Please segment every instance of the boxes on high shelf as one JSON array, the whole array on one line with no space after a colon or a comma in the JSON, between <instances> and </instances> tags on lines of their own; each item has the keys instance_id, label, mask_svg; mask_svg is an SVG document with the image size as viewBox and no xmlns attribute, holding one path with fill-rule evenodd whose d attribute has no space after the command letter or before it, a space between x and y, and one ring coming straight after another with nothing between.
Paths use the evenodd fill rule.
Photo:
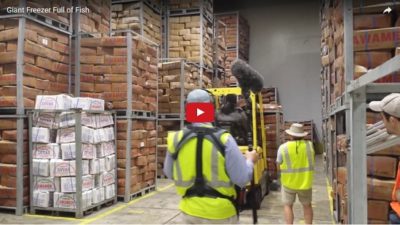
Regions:
<instances>
[{"instance_id":1,"label":"boxes on high shelf","mask_svg":"<svg viewBox=\"0 0 400 225\"><path fill-rule=\"evenodd\" d=\"M371 176L387 178L392 178L393 180L396 176L397 168L398 165L397 162L397 158L385 156L368 156L367 159L367 174Z\"/></svg>"},{"instance_id":2,"label":"boxes on high shelf","mask_svg":"<svg viewBox=\"0 0 400 225\"><path fill-rule=\"evenodd\" d=\"M200 9L201 5L203 8L203 10L212 15L213 13L213 1L211 0L167 0L169 9L173 10L188 9Z\"/></svg>"},{"instance_id":3,"label":"boxes on high shelf","mask_svg":"<svg viewBox=\"0 0 400 225\"><path fill-rule=\"evenodd\" d=\"M156 143L157 141L156 124L155 120L143 120L131 119L132 124L130 132L127 129L128 123L128 119L119 119L117 122L118 135L117 133L117 145L118 157L117 161L118 169L118 195L123 196L126 188L128 188L130 193L132 194L144 188L155 184L156 160ZM131 139L130 153L130 158L127 158L127 140ZM130 187L125 186L125 179L130 179ZM131 171L130 177L126 177L127 168ZM129 168L125 167L128 159L131 163Z\"/></svg>"},{"instance_id":4,"label":"boxes on high shelf","mask_svg":"<svg viewBox=\"0 0 400 225\"><path fill-rule=\"evenodd\" d=\"M169 29L168 36L169 44L169 58L183 58L193 62L199 63L203 60L204 65L209 66L207 67L212 68L212 33L213 35L212 25L204 16L200 17L200 15L194 15L190 16L168 17ZM203 42L199 41L202 40Z\"/></svg>"},{"instance_id":5,"label":"boxes on high shelf","mask_svg":"<svg viewBox=\"0 0 400 225\"><path fill-rule=\"evenodd\" d=\"M151 7L145 2L132 2L128 3L112 4L112 30L125 30L130 29L140 34L156 43L156 44L161 45L161 17L159 9L155 9L160 6L154 3L158 7ZM140 21L141 15L142 14L143 21ZM143 33L140 31L143 30Z\"/></svg>"},{"instance_id":6,"label":"boxes on high shelf","mask_svg":"<svg viewBox=\"0 0 400 225\"><path fill-rule=\"evenodd\" d=\"M167 150L167 140L168 132L172 132L180 130L180 121L159 121L159 123L157 129L158 134L157 147L157 176L161 176L163 175L163 171L162 171Z\"/></svg>"},{"instance_id":7,"label":"boxes on high shelf","mask_svg":"<svg viewBox=\"0 0 400 225\"><path fill-rule=\"evenodd\" d=\"M368 178L367 183L368 181L368 199L391 201L392 197L392 191L395 184L395 180L384 180L373 178Z\"/></svg>"},{"instance_id":8,"label":"boxes on high shelf","mask_svg":"<svg viewBox=\"0 0 400 225\"><path fill-rule=\"evenodd\" d=\"M112 103L114 109L127 109L128 106L127 101L132 101L132 110L156 111L157 96L157 65L158 61L157 54L157 46L149 44L140 36L134 36L132 39L132 65L128 65L127 48L128 37L122 36L114 36L116 37L98 38L81 38L81 54L80 58L81 66L81 87L80 85L81 96L100 98ZM132 90L128 90L128 67L132 67ZM128 91L132 91L132 99L127 99Z\"/></svg>"},{"instance_id":9,"label":"boxes on high shelf","mask_svg":"<svg viewBox=\"0 0 400 225\"><path fill-rule=\"evenodd\" d=\"M93 35L98 37L106 35L105 36L109 35L111 24L111 0L103 0L99 1L89 0L79 0L81 9L88 11L83 12L83 10L80 14L80 26L82 32L93 33L98 33Z\"/></svg>"},{"instance_id":10,"label":"boxes on high shelf","mask_svg":"<svg viewBox=\"0 0 400 225\"><path fill-rule=\"evenodd\" d=\"M385 201L373 200L368 200L368 220L375 220L386 221L388 220L389 210L389 202Z\"/></svg>"},{"instance_id":11,"label":"boxes on high shelf","mask_svg":"<svg viewBox=\"0 0 400 225\"><path fill-rule=\"evenodd\" d=\"M7 118L5 119L0 119L0 206L16 207L16 198L17 182L17 175L16 171L17 165L17 119L13 118ZM28 164L29 160L28 149L28 142L27 144L28 137L27 126L27 121L24 120L24 126L22 131L23 135L22 141L23 145L22 158L23 156L23 178L22 176L23 184L23 197L24 205L28 204L29 187Z\"/></svg>"},{"instance_id":12,"label":"boxes on high shelf","mask_svg":"<svg viewBox=\"0 0 400 225\"><path fill-rule=\"evenodd\" d=\"M180 113L181 100L182 102L185 99L181 99L181 89L183 89L183 97L185 98L190 91L194 89L199 87L200 73L200 69L195 66L186 64L182 65L183 62L179 61L172 62L167 62L158 64L159 72L159 96L158 113ZM202 82L202 87L208 88L211 87L211 81L209 77L205 74L203 74ZM182 75L183 84L179 83Z\"/></svg>"},{"instance_id":13,"label":"boxes on high shelf","mask_svg":"<svg viewBox=\"0 0 400 225\"><path fill-rule=\"evenodd\" d=\"M69 86L68 83L69 64L70 60L69 53L69 35L63 33L31 21L27 20L24 28L25 34L23 53L24 57L23 63L24 63L22 80L23 88L23 104L25 108L33 108L35 104L35 99L37 95L46 94L68 93ZM0 48L0 107L17 107L17 78L16 74L17 48ZM19 34L18 29L19 24L17 19L4 19L0 21L0 46L7 46L16 45Z\"/></svg>"}]
</instances>

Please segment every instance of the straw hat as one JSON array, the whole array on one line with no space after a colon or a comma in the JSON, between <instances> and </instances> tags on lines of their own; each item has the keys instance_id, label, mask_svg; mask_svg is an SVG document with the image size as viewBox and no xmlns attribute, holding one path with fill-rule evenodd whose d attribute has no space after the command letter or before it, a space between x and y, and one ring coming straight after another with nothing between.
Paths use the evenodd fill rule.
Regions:
<instances>
[{"instance_id":1,"label":"straw hat","mask_svg":"<svg viewBox=\"0 0 400 225\"><path fill-rule=\"evenodd\" d=\"M308 133L309 132L304 132L304 129L302 124L297 123L293 123L290 128L290 129L285 130L285 132L291 136L298 137L305 137Z\"/></svg>"}]
</instances>

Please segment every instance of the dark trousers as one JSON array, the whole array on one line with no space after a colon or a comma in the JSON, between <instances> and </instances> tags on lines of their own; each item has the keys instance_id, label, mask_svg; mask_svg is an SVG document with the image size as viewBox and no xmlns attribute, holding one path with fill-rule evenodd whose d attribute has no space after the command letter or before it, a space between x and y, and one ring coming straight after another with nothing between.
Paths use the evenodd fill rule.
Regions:
<instances>
[{"instance_id":1,"label":"dark trousers","mask_svg":"<svg viewBox=\"0 0 400 225\"><path fill-rule=\"evenodd\" d=\"M390 224L400 224L400 217L394 212L390 212L389 216Z\"/></svg>"}]
</instances>

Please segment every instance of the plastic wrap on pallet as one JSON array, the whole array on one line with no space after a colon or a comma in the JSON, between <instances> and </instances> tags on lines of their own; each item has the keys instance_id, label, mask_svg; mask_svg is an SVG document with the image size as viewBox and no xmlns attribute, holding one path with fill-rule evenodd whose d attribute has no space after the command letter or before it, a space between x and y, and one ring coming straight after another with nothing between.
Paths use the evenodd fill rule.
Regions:
<instances>
[{"instance_id":1,"label":"plastic wrap on pallet","mask_svg":"<svg viewBox=\"0 0 400 225\"><path fill-rule=\"evenodd\" d=\"M43 191L52 192L60 192L61 188L60 183L60 178L58 177L50 177L34 176L33 179L33 189L35 190L45 192Z\"/></svg>"},{"instance_id":2,"label":"plastic wrap on pallet","mask_svg":"<svg viewBox=\"0 0 400 225\"><path fill-rule=\"evenodd\" d=\"M61 192L66 193L76 192L76 177L61 177ZM94 188L94 176L90 175L87 175L82 177L82 191L86 191Z\"/></svg>"},{"instance_id":3,"label":"plastic wrap on pallet","mask_svg":"<svg viewBox=\"0 0 400 225\"><path fill-rule=\"evenodd\" d=\"M34 144L33 146L32 153L32 157L35 159L59 159L61 158L60 145L53 143L49 143L51 144Z\"/></svg>"},{"instance_id":4,"label":"plastic wrap on pallet","mask_svg":"<svg viewBox=\"0 0 400 225\"><path fill-rule=\"evenodd\" d=\"M53 203L53 199L52 198L53 196L50 192L46 191L33 191L33 200L32 204L33 206L42 207L51 207Z\"/></svg>"}]
</instances>

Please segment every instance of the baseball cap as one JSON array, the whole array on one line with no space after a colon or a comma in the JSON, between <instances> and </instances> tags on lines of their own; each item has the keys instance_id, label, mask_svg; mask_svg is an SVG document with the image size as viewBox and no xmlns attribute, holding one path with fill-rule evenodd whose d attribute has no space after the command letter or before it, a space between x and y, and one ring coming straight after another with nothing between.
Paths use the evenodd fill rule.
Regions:
<instances>
[{"instance_id":1,"label":"baseball cap","mask_svg":"<svg viewBox=\"0 0 400 225\"><path fill-rule=\"evenodd\" d=\"M187 103L191 103L195 102L200 103L207 103L211 102L211 98L208 92L204 90L200 89L195 89L188 94L187 99Z\"/></svg>"},{"instance_id":2,"label":"baseball cap","mask_svg":"<svg viewBox=\"0 0 400 225\"><path fill-rule=\"evenodd\" d=\"M378 112L382 112L383 111L393 116L400 118L400 93L392 93L383 98L381 101L373 101L369 103L369 108L374 111Z\"/></svg>"}]
</instances>

